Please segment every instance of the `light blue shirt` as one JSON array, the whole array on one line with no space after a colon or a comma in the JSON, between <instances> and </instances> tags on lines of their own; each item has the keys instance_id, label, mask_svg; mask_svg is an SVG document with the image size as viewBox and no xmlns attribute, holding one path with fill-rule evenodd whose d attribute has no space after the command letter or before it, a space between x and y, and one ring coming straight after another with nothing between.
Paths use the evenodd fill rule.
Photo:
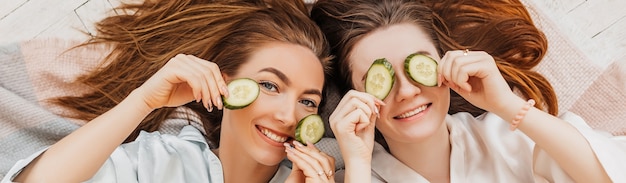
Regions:
<instances>
[{"instance_id":1,"label":"light blue shirt","mask_svg":"<svg viewBox=\"0 0 626 183\"><path fill-rule=\"evenodd\" d=\"M135 141L124 144L115 149L109 158L95 175L88 182L149 182L153 183L160 182L204 182L219 183L224 182L223 172L221 163L217 156L212 152L204 137L199 130L192 126L185 126L177 136L155 132L150 133L142 131ZM9 182L19 174L24 167L25 167L47 149L36 153L25 159L18 161L9 171L2 181L2 183ZM291 170L285 165L281 165L276 174L270 182L284 182Z\"/></svg>"}]
</instances>

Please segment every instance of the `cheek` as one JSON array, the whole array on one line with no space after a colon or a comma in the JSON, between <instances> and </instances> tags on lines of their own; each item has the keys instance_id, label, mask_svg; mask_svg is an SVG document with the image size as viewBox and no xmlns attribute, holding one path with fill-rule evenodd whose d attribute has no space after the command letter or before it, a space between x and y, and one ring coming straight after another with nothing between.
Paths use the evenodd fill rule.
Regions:
<instances>
[{"instance_id":1,"label":"cheek","mask_svg":"<svg viewBox=\"0 0 626 183\"><path fill-rule=\"evenodd\" d=\"M389 124L389 122L390 121L384 120L388 118L382 118L382 117L379 119L377 119L375 127L378 130L383 134L391 134L389 129L391 128Z\"/></svg>"},{"instance_id":2,"label":"cheek","mask_svg":"<svg viewBox=\"0 0 626 183\"><path fill-rule=\"evenodd\" d=\"M359 91L364 91L364 82L363 77L365 73L366 72L353 72L352 71L350 80L352 83L352 88Z\"/></svg>"},{"instance_id":3,"label":"cheek","mask_svg":"<svg viewBox=\"0 0 626 183\"><path fill-rule=\"evenodd\" d=\"M438 94L438 96L439 100L444 102L449 103L451 95L450 90L448 87L440 87L436 88L433 89L435 89L434 93Z\"/></svg>"}]
</instances>

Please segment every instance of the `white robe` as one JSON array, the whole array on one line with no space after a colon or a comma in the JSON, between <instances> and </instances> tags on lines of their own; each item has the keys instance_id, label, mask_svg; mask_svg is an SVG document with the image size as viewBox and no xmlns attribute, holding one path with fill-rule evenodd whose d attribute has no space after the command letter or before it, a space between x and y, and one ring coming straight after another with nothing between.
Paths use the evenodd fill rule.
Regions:
<instances>
[{"instance_id":1,"label":"white robe","mask_svg":"<svg viewBox=\"0 0 626 183\"><path fill-rule=\"evenodd\" d=\"M543 182L574 182L545 151L535 146L534 142L519 130L509 131L509 124L491 112L475 118L467 113L459 113L454 115L447 115L446 121L450 134L451 151L450 168L450 182L505 182L509 183L518 182L522 183ZM575 126L590 144L598 159L613 182L620 183L626 182L626 136L612 136L591 129L582 118L572 113L565 113L559 117ZM386 152L382 146L375 144L372 162L372 182L384 182L399 183L406 182L417 183L428 182L426 179Z\"/></svg>"}]
</instances>

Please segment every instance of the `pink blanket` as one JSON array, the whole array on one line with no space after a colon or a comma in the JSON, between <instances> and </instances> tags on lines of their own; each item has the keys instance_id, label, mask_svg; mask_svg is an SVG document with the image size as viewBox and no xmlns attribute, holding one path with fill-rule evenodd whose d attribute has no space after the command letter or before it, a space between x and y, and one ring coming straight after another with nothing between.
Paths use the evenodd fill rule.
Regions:
<instances>
[{"instance_id":1,"label":"pink blanket","mask_svg":"<svg viewBox=\"0 0 626 183\"><path fill-rule=\"evenodd\" d=\"M559 102L559 112L570 111L580 115L586 120L589 125L595 129L606 131L616 135L626 135L626 58L611 61L609 67L603 68L593 62L590 58L586 57L583 51L574 46L570 39L563 34L551 20L530 1L522 0L536 24L546 35L548 39L548 51L546 56L536 69L545 76L551 83L556 91Z\"/></svg>"}]
</instances>

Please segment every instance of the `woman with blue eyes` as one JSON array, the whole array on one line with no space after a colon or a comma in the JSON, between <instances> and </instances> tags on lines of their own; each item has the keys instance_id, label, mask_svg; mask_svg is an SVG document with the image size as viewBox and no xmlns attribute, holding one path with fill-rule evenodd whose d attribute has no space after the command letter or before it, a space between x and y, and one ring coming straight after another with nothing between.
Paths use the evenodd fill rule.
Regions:
<instances>
[{"instance_id":1,"label":"woman with blue eyes","mask_svg":"<svg viewBox=\"0 0 626 183\"><path fill-rule=\"evenodd\" d=\"M78 182L83 181L106 182L334 182L334 158L318 150L312 143L304 145L294 140L297 123L306 116L317 113L322 97L325 67L329 56L324 37L316 25L306 16L306 8L302 1L214 1L210 3L189 1L146 1L140 5L126 5L123 9L132 10L137 14L108 17L99 24L100 33L91 44L109 44L113 46L109 62L80 80L96 89L85 96L59 98L57 102L76 112L75 118L90 120L85 125L50 147L25 159L18 161L2 181L35 182ZM259 85L259 95L252 103L239 109L227 109L222 98L230 95L226 84L240 78L249 78ZM202 130L186 125L177 136L153 132L175 112L182 112L191 123L202 123ZM292 163L291 167L282 163L286 156Z\"/></svg>"}]
</instances>

